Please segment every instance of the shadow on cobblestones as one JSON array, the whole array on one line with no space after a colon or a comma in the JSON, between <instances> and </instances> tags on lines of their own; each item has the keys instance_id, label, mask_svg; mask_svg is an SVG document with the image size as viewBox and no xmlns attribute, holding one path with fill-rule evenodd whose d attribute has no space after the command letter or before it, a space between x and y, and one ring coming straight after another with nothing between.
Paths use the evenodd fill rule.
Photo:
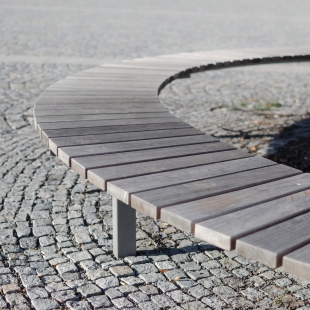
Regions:
<instances>
[{"instance_id":1,"label":"shadow on cobblestones","mask_svg":"<svg viewBox=\"0 0 310 310\"><path fill-rule=\"evenodd\" d=\"M291 167L302 170L304 172L310 172L310 119L307 118L303 120L295 123L291 126L285 128L281 131L279 136L281 140L290 140L286 144L278 149L275 153L271 155L267 155L266 157L278 163L290 166Z\"/></svg>"}]
</instances>

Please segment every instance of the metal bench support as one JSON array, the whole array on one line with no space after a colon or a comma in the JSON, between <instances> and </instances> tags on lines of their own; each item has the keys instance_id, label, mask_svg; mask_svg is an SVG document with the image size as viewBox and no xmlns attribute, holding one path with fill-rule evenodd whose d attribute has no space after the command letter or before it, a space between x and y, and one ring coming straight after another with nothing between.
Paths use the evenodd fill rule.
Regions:
<instances>
[{"instance_id":1,"label":"metal bench support","mask_svg":"<svg viewBox=\"0 0 310 310\"><path fill-rule=\"evenodd\" d=\"M112 207L113 205L113 251L114 255L118 258L123 258L127 256L136 256L136 210L124 203L120 201L113 197Z\"/></svg>"}]
</instances>

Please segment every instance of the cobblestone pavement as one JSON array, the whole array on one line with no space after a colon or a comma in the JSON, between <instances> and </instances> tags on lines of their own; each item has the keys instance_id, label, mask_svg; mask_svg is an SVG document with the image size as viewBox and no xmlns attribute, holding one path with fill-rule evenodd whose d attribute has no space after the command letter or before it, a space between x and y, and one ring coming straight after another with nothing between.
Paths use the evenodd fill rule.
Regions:
<instances>
[{"instance_id":1,"label":"cobblestone pavement","mask_svg":"<svg viewBox=\"0 0 310 310\"><path fill-rule=\"evenodd\" d=\"M162 222L137 214L137 238L138 256L116 261L112 254L111 197L81 178L56 158L51 156L33 129L32 107L38 95L52 83L70 74L86 69L96 58L127 58L176 52L226 48L304 45L310 38L309 2L298 0L293 2L276 0L265 5L260 1L251 1L251 6L245 1L175 1L102 1L88 0L87 5L82 1L33 1L1 0L0 8L0 198L0 309L133 309L310 309L310 282L283 272L281 268L274 270L239 256L213 247ZM310 76L303 71L291 72L225 70L194 75L190 78L174 82L162 91L161 98L172 112L197 127L245 150L262 155L277 155L280 148L307 135L308 124ZM44 56L56 57L54 63L44 64ZM25 62L8 62L12 59L23 59ZM282 126L288 126L287 131L281 132ZM7 62L1 63L4 54Z\"/></svg>"},{"instance_id":2,"label":"cobblestone pavement","mask_svg":"<svg viewBox=\"0 0 310 310\"><path fill-rule=\"evenodd\" d=\"M262 66L264 70L258 70L252 67L235 70L222 70L192 74L191 78L173 81L161 93L162 102L169 110L173 114L201 130L235 146L240 149L259 155L273 158L282 163L287 163L280 152L280 148L299 138L303 138L304 142L309 140L310 134L310 67L309 63ZM291 165L297 168L309 172L308 157L302 159L297 156L299 161ZM304 156L310 156L308 141Z\"/></svg>"},{"instance_id":3,"label":"cobblestone pavement","mask_svg":"<svg viewBox=\"0 0 310 310\"><path fill-rule=\"evenodd\" d=\"M143 309L271 309L308 309L310 294L310 282L282 272L281 268L274 270L256 262L244 259L233 252L221 251L160 221L155 221L139 213L137 221L138 256L117 260L112 256L111 198L106 194L80 177L56 158L51 157L33 129L32 105L41 91L60 78L81 70L87 66L47 65L32 65L17 63L7 63L1 65L1 112L1 187L0 236L1 250L0 273L0 307L20 309L57 309L61 308L78 309L97 309L104 308L117 309L136 308ZM305 96L309 93L310 74L294 74L227 71L193 75L191 79L178 80L162 91L161 98L176 114L197 127L222 138L244 149L256 147L255 151L265 150L266 143L278 132L282 125L290 125L306 116L310 105ZM240 127L241 135L223 125L232 123ZM258 119L265 126L252 128L250 121ZM267 118L271 112L279 117Z\"/></svg>"}]
</instances>

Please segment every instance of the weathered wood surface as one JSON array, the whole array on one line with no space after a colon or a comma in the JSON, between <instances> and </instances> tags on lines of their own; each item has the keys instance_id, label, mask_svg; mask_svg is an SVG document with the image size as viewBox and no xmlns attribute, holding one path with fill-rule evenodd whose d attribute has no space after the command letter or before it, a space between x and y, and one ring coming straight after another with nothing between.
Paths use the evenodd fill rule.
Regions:
<instances>
[{"instance_id":1,"label":"weathered wood surface","mask_svg":"<svg viewBox=\"0 0 310 310\"><path fill-rule=\"evenodd\" d=\"M192 136L189 139L184 137L176 137L157 139L153 139L133 141L126 141L109 143L92 145L87 145L68 147L62 147L58 149L58 157L68 165L69 165L72 158L98 155L125 152L139 150L154 149L172 147L185 145L189 145L207 143L215 142L219 141L219 140L210 136L204 135L198 135Z\"/></svg>"},{"instance_id":2,"label":"weathered wood surface","mask_svg":"<svg viewBox=\"0 0 310 310\"><path fill-rule=\"evenodd\" d=\"M58 147L76 146L83 145L88 145L104 143L136 141L140 140L155 139L174 137L184 137L184 139L188 139L193 136L200 135L204 135L204 133L194 128L188 127L189 128L184 128L164 130L153 130L147 131L131 132L113 133L101 135L102 134L90 135L74 136L58 137L49 139L49 146L53 153L57 155L58 153Z\"/></svg>"},{"instance_id":3,"label":"weathered wood surface","mask_svg":"<svg viewBox=\"0 0 310 310\"><path fill-rule=\"evenodd\" d=\"M62 116L66 117L66 116L90 115L94 115L98 114L110 116L108 115L112 114L116 114L139 113L160 113L168 111L164 107L152 106L154 107L126 108L125 109L124 105L117 107L114 106L110 108L106 107L101 109L101 108L94 107L94 108L88 106L85 108L83 104L82 108L76 109L68 109L62 108L58 109L38 110L35 111L35 116L37 120L39 116L52 117L48 119L52 119L55 116Z\"/></svg>"},{"instance_id":4,"label":"weathered wood surface","mask_svg":"<svg viewBox=\"0 0 310 310\"><path fill-rule=\"evenodd\" d=\"M128 125L116 126L109 126L89 127L61 129L49 129L42 131L40 130L41 134L41 138L47 145L49 138L62 137L88 135L93 135L130 132L139 132L157 130L166 130L182 128L183 129L187 128L191 128L191 126L185 123L181 122L169 122L165 123L143 124Z\"/></svg>"},{"instance_id":5,"label":"weathered wood surface","mask_svg":"<svg viewBox=\"0 0 310 310\"><path fill-rule=\"evenodd\" d=\"M306 276L310 277L309 248L306 244L310 243L309 218L310 214L308 194L310 183L308 174L301 175L300 171L259 158L255 158L213 138L208 136L169 114L158 100L157 92L174 79L189 77L191 73L245 65L310 60L307 48L287 48L283 49L249 49L226 51L211 51L144 58L104 65L86 70L56 83L41 94L35 106L35 126L41 138L54 153L81 175L119 199L150 216L161 219L186 231L195 233L197 237L229 250L236 246L237 252L272 266L280 266L284 255L284 269L302 276L302 269L307 269Z\"/></svg>"},{"instance_id":6,"label":"weathered wood surface","mask_svg":"<svg viewBox=\"0 0 310 310\"><path fill-rule=\"evenodd\" d=\"M256 157L235 160L219 163L181 169L149 175L137 177L127 178L123 180L112 181L108 182L107 191L110 195L127 204L130 204L130 199L132 194L149 190L152 190L160 188L164 188L179 184L195 181L214 178L232 174L242 171L248 171L263 167L276 165L275 163L267 159Z\"/></svg>"},{"instance_id":7,"label":"weathered wood surface","mask_svg":"<svg viewBox=\"0 0 310 310\"><path fill-rule=\"evenodd\" d=\"M187 203L174 205L161 210L161 219L166 222L172 223L179 228L187 232L191 232L197 234L197 228L199 225L199 237L203 240L207 241L208 237L208 233L203 233L204 227L202 221L208 221L205 223L213 223L217 217L246 208L261 204L284 196L293 194L300 191L306 190L310 188L310 174L302 174L297 176L291 177L268 183L248 188L209 198L191 201Z\"/></svg>"},{"instance_id":8,"label":"weathered wood surface","mask_svg":"<svg viewBox=\"0 0 310 310\"><path fill-rule=\"evenodd\" d=\"M310 279L310 244L308 244L288 254L283 257L283 265L284 271L288 272L307 279Z\"/></svg>"},{"instance_id":9,"label":"weathered wood surface","mask_svg":"<svg viewBox=\"0 0 310 310\"><path fill-rule=\"evenodd\" d=\"M82 121L72 121L52 123L48 123L46 122L40 123L41 130L61 129L84 128L90 127L113 126L121 126L132 125L160 123L183 123L182 121L174 117L168 116L169 117L160 118L152 117L154 118L132 119L121 120L119 119L97 120L86 121L88 120Z\"/></svg>"},{"instance_id":10,"label":"weathered wood surface","mask_svg":"<svg viewBox=\"0 0 310 310\"><path fill-rule=\"evenodd\" d=\"M128 164L103 168L92 169L87 171L87 176L88 180L103 190L106 190L106 184L108 181L115 180L144 175L151 175L158 172L171 171L188 167L192 167L215 163L229 161L231 160L252 157L250 154L236 150L226 151L196 155L192 155L181 157L177 157L166 159L135 163L136 164Z\"/></svg>"},{"instance_id":11,"label":"weathered wood surface","mask_svg":"<svg viewBox=\"0 0 310 310\"><path fill-rule=\"evenodd\" d=\"M299 192L260 204L241 210L237 211L205 221L199 223L195 225L195 236L222 248L228 250L233 250L237 239L278 223L306 212L310 212L310 190L308 189L304 191Z\"/></svg>"},{"instance_id":12,"label":"weathered wood surface","mask_svg":"<svg viewBox=\"0 0 310 310\"><path fill-rule=\"evenodd\" d=\"M160 212L162 208L178 204L200 199L219 195L269 182L296 175L301 173L300 171L283 165L277 165L258 169L246 172L242 172L231 175L218 177L213 179L187 183L160 189L151 190L131 195L131 206L136 209L156 219L160 218Z\"/></svg>"},{"instance_id":13,"label":"weathered wood surface","mask_svg":"<svg viewBox=\"0 0 310 310\"><path fill-rule=\"evenodd\" d=\"M237 253L251 259L254 259L271 267L276 268L282 265L282 260L283 256L309 243L310 243L310 213L306 213L301 215L257 232L241 238L236 241L236 249Z\"/></svg>"},{"instance_id":14,"label":"weathered wood surface","mask_svg":"<svg viewBox=\"0 0 310 310\"><path fill-rule=\"evenodd\" d=\"M82 115L70 115L70 114L59 116L36 116L36 121L41 123L50 123L54 122L57 123L77 121L86 121L109 120L115 120L120 119L124 120L129 119L138 119L161 118L169 118L172 116L167 112L162 112L140 113L123 113L125 114L118 113L114 114L110 113L101 113L97 112L96 114L90 114L86 113Z\"/></svg>"},{"instance_id":15,"label":"weathered wood surface","mask_svg":"<svg viewBox=\"0 0 310 310\"><path fill-rule=\"evenodd\" d=\"M192 145L179 146L164 148L149 150L144 150L111 154L90 156L77 158L73 158L71 161L71 167L78 173L82 176L86 178L86 174L87 170L96 168L114 166L124 164L135 163L154 160L159 159L174 158L191 155L204 154L229 150L232 150L236 148L221 142L217 142L215 143L204 143Z\"/></svg>"}]
</instances>

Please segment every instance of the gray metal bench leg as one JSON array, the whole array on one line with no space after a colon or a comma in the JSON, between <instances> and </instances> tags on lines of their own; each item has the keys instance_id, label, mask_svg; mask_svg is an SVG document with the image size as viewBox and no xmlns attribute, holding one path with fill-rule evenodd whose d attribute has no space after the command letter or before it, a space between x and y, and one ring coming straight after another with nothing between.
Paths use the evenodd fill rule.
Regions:
<instances>
[{"instance_id":1,"label":"gray metal bench leg","mask_svg":"<svg viewBox=\"0 0 310 310\"><path fill-rule=\"evenodd\" d=\"M136 210L124 203L120 201L113 197L112 207L113 205L113 251L114 255L118 258L122 258L128 256L136 256Z\"/></svg>"}]
</instances>

